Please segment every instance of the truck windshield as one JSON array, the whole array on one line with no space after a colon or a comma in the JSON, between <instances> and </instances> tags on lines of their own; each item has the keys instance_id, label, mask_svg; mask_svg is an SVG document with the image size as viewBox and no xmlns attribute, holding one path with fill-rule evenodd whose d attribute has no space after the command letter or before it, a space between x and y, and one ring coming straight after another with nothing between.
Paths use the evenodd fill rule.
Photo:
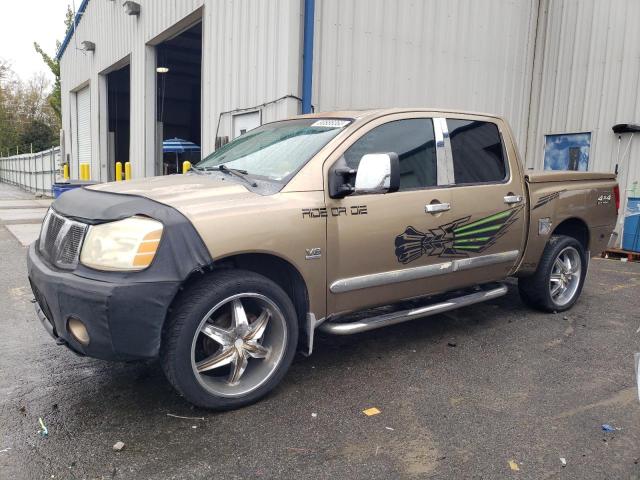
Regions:
<instances>
[{"instance_id":1,"label":"truck windshield","mask_svg":"<svg viewBox=\"0 0 640 480\"><path fill-rule=\"evenodd\" d=\"M205 158L196 165L197 170L213 170L224 164L227 168L241 170L248 174L279 181L286 181L303 166L324 146L352 121L341 119L312 119L298 119L275 122L261 126L242 135Z\"/></svg>"}]
</instances>

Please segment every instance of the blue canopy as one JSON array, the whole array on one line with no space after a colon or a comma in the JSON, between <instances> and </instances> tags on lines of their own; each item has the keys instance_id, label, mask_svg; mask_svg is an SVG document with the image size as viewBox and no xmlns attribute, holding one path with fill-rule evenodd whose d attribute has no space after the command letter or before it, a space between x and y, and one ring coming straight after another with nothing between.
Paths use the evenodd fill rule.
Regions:
<instances>
[{"instance_id":1,"label":"blue canopy","mask_svg":"<svg viewBox=\"0 0 640 480\"><path fill-rule=\"evenodd\" d=\"M189 151L197 151L201 150L200 146L199 146L192 142L182 139L176 138L168 139L163 141L163 153L169 153L173 152L178 153L183 153Z\"/></svg>"}]
</instances>

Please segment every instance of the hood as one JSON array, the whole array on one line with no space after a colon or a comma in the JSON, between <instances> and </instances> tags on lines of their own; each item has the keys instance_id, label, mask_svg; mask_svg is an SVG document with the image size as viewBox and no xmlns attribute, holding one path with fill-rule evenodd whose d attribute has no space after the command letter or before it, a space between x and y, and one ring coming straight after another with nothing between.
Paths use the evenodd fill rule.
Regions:
<instances>
[{"instance_id":1,"label":"hood","mask_svg":"<svg viewBox=\"0 0 640 480\"><path fill-rule=\"evenodd\" d=\"M260 197L235 181L214 175L177 175L162 176L94 185L86 188L92 190L118 194L137 195L171 206L181 211L189 210L193 206L208 204L215 201L218 205L222 203L235 202L241 199Z\"/></svg>"}]
</instances>

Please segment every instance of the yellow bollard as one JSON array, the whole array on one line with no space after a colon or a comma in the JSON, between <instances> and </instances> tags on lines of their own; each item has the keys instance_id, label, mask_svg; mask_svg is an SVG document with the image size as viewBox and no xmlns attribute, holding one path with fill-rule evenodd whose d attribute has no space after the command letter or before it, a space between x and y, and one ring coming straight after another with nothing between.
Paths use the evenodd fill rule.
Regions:
<instances>
[{"instance_id":1,"label":"yellow bollard","mask_svg":"<svg viewBox=\"0 0 640 480\"><path fill-rule=\"evenodd\" d=\"M188 172L191 168L191 162L189 161L184 161L182 167L182 173L184 174Z\"/></svg>"},{"instance_id":2,"label":"yellow bollard","mask_svg":"<svg viewBox=\"0 0 640 480\"><path fill-rule=\"evenodd\" d=\"M79 167L79 179L82 181L86 180L86 163L80 163Z\"/></svg>"},{"instance_id":3,"label":"yellow bollard","mask_svg":"<svg viewBox=\"0 0 640 480\"><path fill-rule=\"evenodd\" d=\"M69 166L66 162L64 165L63 163L63 178L64 180L68 180L69 178Z\"/></svg>"},{"instance_id":4,"label":"yellow bollard","mask_svg":"<svg viewBox=\"0 0 640 480\"><path fill-rule=\"evenodd\" d=\"M115 167L115 181L118 182L123 180L123 176L122 163L120 162L116 162Z\"/></svg>"},{"instance_id":5,"label":"yellow bollard","mask_svg":"<svg viewBox=\"0 0 640 480\"><path fill-rule=\"evenodd\" d=\"M125 162L124 168L125 170L125 180L130 180L131 178L131 166L130 162Z\"/></svg>"},{"instance_id":6,"label":"yellow bollard","mask_svg":"<svg viewBox=\"0 0 640 480\"><path fill-rule=\"evenodd\" d=\"M84 166L84 180L88 181L89 179L90 181L90 165L89 163L85 163Z\"/></svg>"}]
</instances>

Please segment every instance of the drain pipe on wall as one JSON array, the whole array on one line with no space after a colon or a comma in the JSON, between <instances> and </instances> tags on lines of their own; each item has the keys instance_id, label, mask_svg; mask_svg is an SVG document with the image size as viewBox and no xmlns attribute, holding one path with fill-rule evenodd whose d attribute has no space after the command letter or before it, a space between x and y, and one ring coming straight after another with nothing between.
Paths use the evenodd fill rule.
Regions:
<instances>
[{"instance_id":1,"label":"drain pipe on wall","mask_svg":"<svg viewBox=\"0 0 640 480\"><path fill-rule=\"evenodd\" d=\"M313 113L313 107L311 102L312 94L313 60L314 24L315 0L304 0L303 60L302 65L302 114Z\"/></svg>"}]
</instances>

